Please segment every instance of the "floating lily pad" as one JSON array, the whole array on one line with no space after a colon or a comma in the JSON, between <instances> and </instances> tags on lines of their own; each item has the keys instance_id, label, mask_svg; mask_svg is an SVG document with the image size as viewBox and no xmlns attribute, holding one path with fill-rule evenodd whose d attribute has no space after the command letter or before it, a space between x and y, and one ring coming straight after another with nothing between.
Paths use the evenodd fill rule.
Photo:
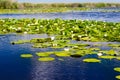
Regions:
<instances>
[{"instance_id":1,"label":"floating lily pad","mask_svg":"<svg viewBox=\"0 0 120 80\"><path fill-rule=\"evenodd\" d=\"M118 76L114 77L120 80L120 75L116 75Z\"/></svg>"},{"instance_id":2,"label":"floating lily pad","mask_svg":"<svg viewBox=\"0 0 120 80\"><path fill-rule=\"evenodd\" d=\"M84 59L83 62L87 62L90 63L88 62L92 63L97 62L101 62L101 60L93 58L86 58L88 59Z\"/></svg>"},{"instance_id":3,"label":"floating lily pad","mask_svg":"<svg viewBox=\"0 0 120 80\"><path fill-rule=\"evenodd\" d=\"M98 58L109 59L114 59L116 57L114 56L101 56Z\"/></svg>"},{"instance_id":4,"label":"floating lily pad","mask_svg":"<svg viewBox=\"0 0 120 80\"><path fill-rule=\"evenodd\" d=\"M108 44L108 46L113 47L120 47L120 44Z\"/></svg>"},{"instance_id":5,"label":"floating lily pad","mask_svg":"<svg viewBox=\"0 0 120 80\"><path fill-rule=\"evenodd\" d=\"M120 57L116 57L117 60L120 60Z\"/></svg>"},{"instance_id":6,"label":"floating lily pad","mask_svg":"<svg viewBox=\"0 0 120 80\"><path fill-rule=\"evenodd\" d=\"M94 50L99 51L101 49L99 48L89 48L90 50Z\"/></svg>"},{"instance_id":7,"label":"floating lily pad","mask_svg":"<svg viewBox=\"0 0 120 80\"><path fill-rule=\"evenodd\" d=\"M46 62L55 60L55 58L51 57L44 57L37 59L40 61Z\"/></svg>"},{"instance_id":8,"label":"floating lily pad","mask_svg":"<svg viewBox=\"0 0 120 80\"><path fill-rule=\"evenodd\" d=\"M47 57L51 55L53 53L51 52L37 52L36 55L42 57Z\"/></svg>"},{"instance_id":9,"label":"floating lily pad","mask_svg":"<svg viewBox=\"0 0 120 80\"><path fill-rule=\"evenodd\" d=\"M19 41L14 41L10 43L14 45L15 44L22 44L30 42L30 40L17 40Z\"/></svg>"},{"instance_id":10,"label":"floating lily pad","mask_svg":"<svg viewBox=\"0 0 120 80\"><path fill-rule=\"evenodd\" d=\"M21 54L21 57L24 58L30 58L34 56L31 54Z\"/></svg>"},{"instance_id":11,"label":"floating lily pad","mask_svg":"<svg viewBox=\"0 0 120 80\"><path fill-rule=\"evenodd\" d=\"M113 55L117 53L113 50L109 50L106 54Z\"/></svg>"},{"instance_id":12,"label":"floating lily pad","mask_svg":"<svg viewBox=\"0 0 120 80\"><path fill-rule=\"evenodd\" d=\"M59 52L55 52L54 54L59 57L69 57L70 55L70 53L65 51L61 51Z\"/></svg>"},{"instance_id":13,"label":"floating lily pad","mask_svg":"<svg viewBox=\"0 0 120 80\"><path fill-rule=\"evenodd\" d=\"M120 72L120 67L116 67L115 69L114 67L114 71Z\"/></svg>"}]
</instances>

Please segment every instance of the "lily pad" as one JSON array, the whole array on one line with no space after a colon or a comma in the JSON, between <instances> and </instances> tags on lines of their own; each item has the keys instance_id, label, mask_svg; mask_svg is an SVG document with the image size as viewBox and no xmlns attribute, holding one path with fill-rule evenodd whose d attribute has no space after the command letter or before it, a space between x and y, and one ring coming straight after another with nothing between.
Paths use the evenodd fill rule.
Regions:
<instances>
[{"instance_id":1,"label":"lily pad","mask_svg":"<svg viewBox=\"0 0 120 80\"><path fill-rule=\"evenodd\" d=\"M114 50L110 50L105 54L114 55L116 52Z\"/></svg>"},{"instance_id":2,"label":"lily pad","mask_svg":"<svg viewBox=\"0 0 120 80\"><path fill-rule=\"evenodd\" d=\"M116 75L118 76L114 77L120 80L120 75Z\"/></svg>"},{"instance_id":3,"label":"lily pad","mask_svg":"<svg viewBox=\"0 0 120 80\"><path fill-rule=\"evenodd\" d=\"M113 69L115 70L113 71L120 72L120 67L117 67Z\"/></svg>"},{"instance_id":4,"label":"lily pad","mask_svg":"<svg viewBox=\"0 0 120 80\"><path fill-rule=\"evenodd\" d=\"M55 58L51 57L44 57L37 59L40 61L46 62L55 60Z\"/></svg>"},{"instance_id":5,"label":"lily pad","mask_svg":"<svg viewBox=\"0 0 120 80\"><path fill-rule=\"evenodd\" d=\"M14 45L15 44L22 44L30 42L30 40L17 40L19 41L14 41L10 43Z\"/></svg>"},{"instance_id":6,"label":"lily pad","mask_svg":"<svg viewBox=\"0 0 120 80\"><path fill-rule=\"evenodd\" d=\"M51 55L53 53L49 52L37 52L36 55L40 57L47 57Z\"/></svg>"},{"instance_id":7,"label":"lily pad","mask_svg":"<svg viewBox=\"0 0 120 80\"><path fill-rule=\"evenodd\" d=\"M120 57L116 57L117 60L120 60Z\"/></svg>"},{"instance_id":8,"label":"lily pad","mask_svg":"<svg viewBox=\"0 0 120 80\"><path fill-rule=\"evenodd\" d=\"M88 59L84 59L83 62L89 62L87 63L91 62L89 63L101 62L101 60L93 58L86 58Z\"/></svg>"},{"instance_id":9,"label":"lily pad","mask_svg":"<svg viewBox=\"0 0 120 80\"><path fill-rule=\"evenodd\" d=\"M71 54L67 51L68 52L64 51L59 51L61 52L55 52L54 54L59 57L69 57L70 55Z\"/></svg>"},{"instance_id":10,"label":"lily pad","mask_svg":"<svg viewBox=\"0 0 120 80\"><path fill-rule=\"evenodd\" d=\"M31 54L21 54L21 57L24 58L30 58L34 56Z\"/></svg>"},{"instance_id":11,"label":"lily pad","mask_svg":"<svg viewBox=\"0 0 120 80\"><path fill-rule=\"evenodd\" d=\"M114 56L101 56L98 58L109 59L114 59L116 57Z\"/></svg>"},{"instance_id":12,"label":"lily pad","mask_svg":"<svg viewBox=\"0 0 120 80\"><path fill-rule=\"evenodd\" d=\"M108 44L108 46L113 47L120 47L120 44Z\"/></svg>"}]
</instances>

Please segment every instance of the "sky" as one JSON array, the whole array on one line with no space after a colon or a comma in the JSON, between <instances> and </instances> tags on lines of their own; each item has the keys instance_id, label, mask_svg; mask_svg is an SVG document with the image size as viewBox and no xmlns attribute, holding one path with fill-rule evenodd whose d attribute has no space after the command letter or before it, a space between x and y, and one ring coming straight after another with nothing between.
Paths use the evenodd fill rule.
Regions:
<instances>
[{"instance_id":1,"label":"sky","mask_svg":"<svg viewBox=\"0 0 120 80\"><path fill-rule=\"evenodd\" d=\"M120 0L18 0L18 2L25 2L38 3L77 3L77 2L81 3L94 2L100 2L113 3L120 3Z\"/></svg>"}]
</instances>

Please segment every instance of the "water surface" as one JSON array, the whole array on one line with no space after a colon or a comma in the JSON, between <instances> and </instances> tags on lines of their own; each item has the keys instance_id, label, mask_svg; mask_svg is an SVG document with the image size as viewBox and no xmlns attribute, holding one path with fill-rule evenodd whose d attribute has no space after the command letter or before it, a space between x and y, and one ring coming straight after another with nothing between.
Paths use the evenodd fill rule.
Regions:
<instances>
[{"instance_id":1,"label":"water surface","mask_svg":"<svg viewBox=\"0 0 120 80\"><path fill-rule=\"evenodd\" d=\"M100 63L85 63L81 61L85 58L96 57L98 56L94 55L88 55L84 57L78 58L71 58L73 57L64 58L63 57L64 61L60 61L56 56L52 56L56 58L56 60L51 62L40 62L37 60L38 58L35 54L35 52L43 51L42 52L46 51L50 51L53 49L49 48L45 48L39 49L41 48L35 48L37 49L30 47L33 45L31 44L25 44L13 45L9 43L12 41L14 41L20 39L29 39L39 37L46 37L48 36L44 34L40 35L35 34L37 35L6 35L0 36L0 80L116 80L115 77L115 76L119 74L112 69L115 67L120 67L120 61L116 60L102 60L102 62ZM30 59L26 59L20 58L20 54L22 54L23 53L31 53L35 56L34 57Z\"/></svg>"},{"instance_id":2,"label":"water surface","mask_svg":"<svg viewBox=\"0 0 120 80\"><path fill-rule=\"evenodd\" d=\"M66 19L73 19L88 20L97 20L101 21L114 22L120 22L120 12L94 12L96 11L92 12L91 11L89 12L78 12L72 11L74 12L70 12L58 13L46 13L32 14L0 14L0 18L18 18L16 19L25 18L29 18L44 19L53 19L57 18Z\"/></svg>"}]
</instances>

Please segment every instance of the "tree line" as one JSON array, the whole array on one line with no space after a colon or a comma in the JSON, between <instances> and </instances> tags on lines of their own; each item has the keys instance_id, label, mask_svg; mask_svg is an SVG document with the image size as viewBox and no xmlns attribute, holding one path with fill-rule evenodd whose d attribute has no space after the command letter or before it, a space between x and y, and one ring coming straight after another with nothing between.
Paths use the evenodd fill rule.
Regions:
<instances>
[{"instance_id":1,"label":"tree line","mask_svg":"<svg viewBox=\"0 0 120 80\"><path fill-rule=\"evenodd\" d=\"M52 4L42 3L37 4L29 3L19 3L15 0L0 0L0 9L21 9L36 8L47 8L62 7L69 7L67 8L71 7L70 8L78 7L82 8L80 7L89 8L99 8L114 7L120 7L120 3L50 3Z\"/></svg>"}]
</instances>

